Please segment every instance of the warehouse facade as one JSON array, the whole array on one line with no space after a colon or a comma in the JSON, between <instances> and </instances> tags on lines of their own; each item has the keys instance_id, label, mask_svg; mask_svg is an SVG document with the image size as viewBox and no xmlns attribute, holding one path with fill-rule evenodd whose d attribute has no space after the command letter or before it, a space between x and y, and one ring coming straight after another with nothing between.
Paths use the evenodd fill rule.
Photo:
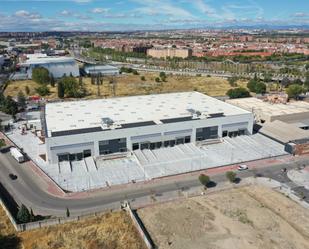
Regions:
<instances>
[{"instance_id":1,"label":"warehouse facade","mask_svg":"<svg viewBox=\"0 0 309 249\"><path fill-rule=\"evenodd\" d=\"M20 64L21 67L25 68L27 74L29 79L33 78L32 77L32 70L37 67L42 67L46 68L49 72L51 74L56 78L60 78L64 76L64 75L68 76L71 75L75 77L79 76L79 68L77 64L74 59L75 58L70 57L60 56L51 57L44 54L33 54L35 55L28 56L28 58L25 62Z\"/></svg>"},{"instance_id":2,"label":"warehouse facade","mask_svg":"<svg viewBox=\"0 0 309 249\"><path fill-rule=\"evenodd\" d=\"M178 93L138 96L107 99L54 103L46 104L42 122L45 132L45 139L48 163L79 160L91 156L96 157L109 154L146 149L156 149L180 144L219 138L225 136L235 136L245 134L252 134L254 117L252 113L203 94L196 92Z\"/></svg>"}]
</instances>

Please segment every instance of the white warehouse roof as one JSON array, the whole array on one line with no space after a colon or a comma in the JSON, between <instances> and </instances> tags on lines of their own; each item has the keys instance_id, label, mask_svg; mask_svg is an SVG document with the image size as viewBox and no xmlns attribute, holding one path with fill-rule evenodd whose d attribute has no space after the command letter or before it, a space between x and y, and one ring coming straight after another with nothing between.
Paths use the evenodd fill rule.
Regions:
<instances>
[{"instance_id":1,"label":"white warehouse roof","mask_svg":"<svg viewBox=\"0 0 309 249\"><path fill-rule=\"evenodd\" d=\"M73 57L57 56L48 56L44 54L35 54L31 55L27 55L27 59L28 58L24 63L21 63L21 65L35 65L42 64L59 63L66 63L68 62L73 63L71 62L75 63L75 61Z\"/></svg>"},{"instance_id":2,"label":"white warehouse roof","mask_svg":"<svg viewBox=\"0 0 309 249\"><path fill-rule=\"evenodd\" d=\"M208 115L230 116L232 115L249 114L250 112L208 96L197 92L184 92L182 93L174 93L151 95L124 97L106 99L88 100L67 102L51 103L46 104L45 110L45 114L48 136L51 136L51 132L57 132L91 128L102 127L102 122L107 119L112 120L115 125L126 125L134 123L139 123L152 121L155 124L162 124L162 120L178 118L192 118L194 112L201 114L200 118L207 118Z\"/></svg>"}]
</instances>

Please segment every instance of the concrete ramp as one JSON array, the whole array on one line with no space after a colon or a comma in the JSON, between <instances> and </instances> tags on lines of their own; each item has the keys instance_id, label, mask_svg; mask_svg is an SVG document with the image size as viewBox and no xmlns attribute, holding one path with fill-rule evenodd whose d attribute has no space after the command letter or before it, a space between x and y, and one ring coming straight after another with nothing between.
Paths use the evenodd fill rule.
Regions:
<instances>
[{"instance_id":1,"label":"concrete ramp","mask_svg":"<svg viewBox=\"0 0 309 249\"><path fill-rule=\"evenodd\" d=\"M93 157L88 157L84 159L88 170L90 172L97 172L97 168L94 160Z\"/></svg>"},{"instance_id":2,"label":"concrete ramp","mask_svg":"<svg viewBox=\"0 0 309 249\"><path fill-rule=\"evenodd\" d=\"M69 161L64 161L59 163L59 167L61 174L70 174L72 172L71 165Z\"/></svg>"}]
</instances>

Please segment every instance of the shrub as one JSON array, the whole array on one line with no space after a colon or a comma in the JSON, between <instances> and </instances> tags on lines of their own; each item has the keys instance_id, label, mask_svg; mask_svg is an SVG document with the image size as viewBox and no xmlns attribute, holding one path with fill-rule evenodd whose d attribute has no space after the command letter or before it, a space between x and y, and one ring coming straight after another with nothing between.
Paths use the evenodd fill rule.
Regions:
<instances>
[{"instance_id":1,"label":"shrub","mask_svg":"<svg viewBox=\"0 0 309 249\"><path fill-rule=\"evenodd\" d=\"M202 174L199 176L199 179L200 183L206 187L210 182L210 177L208 175Z\"/></svg>"},{"instance_id":2,"label":"shrub","mask_svg":"<svg viewBox=\"0 0 309 249\"><path fill-rule=\"evenodd\" d=\"M236 77L231 77L227 79L229 80L228 81L230 85L231 86L233 87L237 86L237 82L238 78Z\"/></svg>"},{"instance_id":3,"label":"shrub","mask_svg":"<svg viewBox=\"0 0 309 249\"><path fill-rule=\"evenodd\" d=\"M161 81L159 77L156 77L155 79L155 83L156 81L157 83Z\"/></svg>"},{"instance_id":4,"label":"shrub","mask_svg":"<svg viewBox=\"0 0 309 249\"><path fill-rule=\"evenodd\" d=\"M250 94L247 89L240 87L238 88L228 90L228 92L226 93L231 99L240 98L250 97Z\"/></svg>"},{"instance_id":5,"label":"shrub","mask_svg":"<svg viewBox=\"0 0 309 249\"><path fill-rule=\"evenodd\" d=\"M141 76L141 80L144 81L146 80L145 76Z\"/></svg>"},{"instance_id":6,"label":"shrub","mask_svg":"<svg viewBox=\"0 0 309 249\"><path fill-rule=\"evenodd\" d=\"M28 96L30 94L30 90L28 86L25 86L25 91Z\"/></svg>"},{"instance_id":7,"label":"shrub","mask_svg":"<svg viewBox=\"0 0 309 249\"><path fill-rule=\"evenodd\" d=\"M137 70L133 70L133 75L139 75L139 74Z\"/></svg>"},{"instance_id":8,"label":"shrub","mask_svg":"<svg viewBox=\"0 0 309 249\"><path fill-rule=\"evenodd\" d=\"M17 220L21 223L26 223L30 221L31 217L30 213L26 206L23 204L22 204L17 214Z\"/></svg>"},{"instance_id":9,"label":"shrub","mask_svg":"<svg viewBox=\"0 0 309 249\"><path fill-rule=\"evenodd\" d=\"M231 182L235 182L236 178L236 173L232 171L228 171L227 173L226 171L226 178Z\"/></svg>"},{"instance_id":10,"label":"shrub","mask_svg":"<svg viewBox=\"0 0 309 249\"><path fill-rule=\"evenodd\" d=\"M304 88L302 86L295 84L290 85L286 90L287 95L288 93L289 98L292 98L297 99L300 94L304 91Z\"/></svg>"},{"instance_id":11,"label":"shrub","mask_svg":"<svg viewBox=\"0 0 309 249\"><path fill-rule=\"evenodd\" d=\"M49 88L45 85L41 85L43 86L38 86L40 87L36 88L36 92L41 96L46 96L50 94Z\"/></svg>"}]
</instances>

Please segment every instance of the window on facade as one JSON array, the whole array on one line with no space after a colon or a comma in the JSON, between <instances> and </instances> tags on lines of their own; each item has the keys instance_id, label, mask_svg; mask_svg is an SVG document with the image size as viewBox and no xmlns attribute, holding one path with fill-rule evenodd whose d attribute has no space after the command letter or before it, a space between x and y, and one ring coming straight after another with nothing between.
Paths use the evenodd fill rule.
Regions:
<instances>
[{"instance_id":1,"label":"window on facade","mask_svg":"<svg viewBox=\"0 0 309 249\"><path fill-rule=\"evenodd\" d=\"M133 151L134 150L138 150L139 148L139 143L134 143L132 146Z\"/></svg>"},{"instance_id":2,"label":"window on facade","mask_svg":"<svg viewBox=\"0 0 309 249\"><path fill-rule=\"evenodd\" d=\"M162 146L162 142L157 142L156 144L156 148L161 148Z\"/></svg>"},{"instance_id":3,"label":"window on facade","mask_svg":"<svg viewBox=\"0 0 309 249\"><path fill-rule=\"evenodd\" d=\"M69 157L69 161L75 161L76 159L76 154L70 154Z\"/></svg>"},{"instance_id":4,"label":"window on facade","mask_svg":"<svg viewBox=\"0 0 309 249\"><path fill-rule=\"evenodd\" d=\"M103 141L99 141L99 145L108 145L109 144L109 140L105 140Z\"/></svg>"},{"instance_id":5,"label":"window on facade","mask_svg":"<svg viewBox=\"0 0 309 249\"><path fill-rule=\"evenodd\" d=\"M183 144L184 142L184 138L178 138L176 141L177 146L179 144Z\"/></svg>"},{"instance_id":6,"label":"window on facade","mask_svg":"<svg viewBox=\"0 0 309 249\"><path fill-rule=\"evenodd\" d=\"M69 154L61 154L63 155L58 155L58 162L67 161L69 161Z\"/></svg>"},{"instance_id":7,"label":"window on facade","mask_svg":"<svg viewBox=\"0 0 309 249\"><path fill-rule=\"evenodd\" d=\"M203 132L203 128L198 128L197 127L196 132L199 133Z\"/></svg>"},{"instance_id":8,"label":"window on facade","mask_svg":"<svg viewBox=\"0 0 309 249\"><path fill-rule=\"evenodd\" d=\"M101 153L104 155L112 154L111 153L111 151L109 150L105 150Z\"/></svg>"},{"instance_id":9,"label":"window on facade","mask_svg":"<svg viewBox=\"0 0 309 249\"><path fill-rule=\"evenodd\" d=\"M141 150L145 149L149 149L149 143L141 143Z\"/></svg>"},{"instance_id":10,"label":"window on facade","mask_svg":"<svg viewBox=\"0 0 309 249\"><path fill-rule=\"evenodd\" d=\"M77 153L76 156L77 161L78 160L82 160L83 158L83 153Z\"/></svg>"},{"instance_id":11,"label":"window on facade","mask_svg":"<svg viewBox=\"0 0 309 249\"><path fill-rule=\"evenodd\" d=\"M127 148L123 147L125 148L120 148L120 150L118 151L122 152L126 152L127 150Z\"/></svg>"},{"instance_id":12,"label":"window on facade","mask_svg":"<svg viewBox=\"0 0 309 249\"><path fill-rule=\"evenodd\" d=\"M126 143L126 138L122 138L118 139L118 142L121 143Z\"/></svg>"},{"instance_id":13,"label":"window on facade","mask_svg":"<svg viewBox=\"0 0 309 249\"><path fill-rule=\"evenodd\" d=\"M150 149L153 150L156 148L156 143L151 143L150 145Z\"/></svg>"},{"instance_id":14,"label":"window on facade","mask_svg":"<svg viewBox=\"0 0 309 249\"><path fill-rule=\"evenodd\" d=\"M191 137L190 136L186 136L185 139L185 143L190 143L191 141Z\"/></svg>"},{"instance_id":15,"label":"window on facade","mask_svg":"<svg viewBox=\"0 0 309 249\"><path fill-rule=\"evenodd\" d=\"M238 131L238 135L245 135L246 131L245 129L241 129Z\"/></svg>"},{"instance_id":16,"label":"window on facade","mask_svg":"<svg viewBox=\"0 0 309 249\"><path fill-rule=\"evenodd\" d=\"M91 150L84 150L83 153L84 158L89 157L91 157Z\"/></svg>"}]
</instances>

